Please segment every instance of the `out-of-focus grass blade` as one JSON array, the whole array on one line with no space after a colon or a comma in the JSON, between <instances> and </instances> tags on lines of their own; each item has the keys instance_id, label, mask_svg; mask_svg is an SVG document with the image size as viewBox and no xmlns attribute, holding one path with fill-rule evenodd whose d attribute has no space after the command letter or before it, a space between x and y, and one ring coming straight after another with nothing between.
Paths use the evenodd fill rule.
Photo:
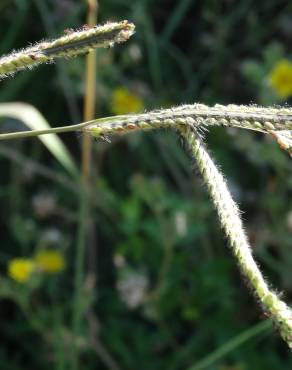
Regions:
<instances>
[{"instance_id":1,"label":"out-of-focus grass blade","mask_svg":"<svg viewBox=\"0 0 292 370\"><path fill-rule=\"evenodd\" d=\"M0 117L3 116L10 117L21 121L32 130L43 129L49 129L50 125L43 116L34 106L24 103L18 102L13 103L4 103L0 104ZM39 138L47 148L63 166L69 173L75 177L78 173L78 170L75 164L71 155L59 137L55 134L46 134L48 135L40 136Z\"/></svg>"},{"instance_id":2,"label":"out-of-focus grass blade","mask_svg":"<svg viewBox=\"0 0 292 370\"><path fill-rule=\"evenodd\" d=\"M192 5L196 2L193 0L180 0L182 1L178 1L176 6L173 11L165 27L161 33L160 40L161 42L165 42L169 40L172 36L190 7L190 5Z\"/></svg>"},{"instance_id":3,"label":"out-of-focus grass blade","mask_svg":"<svg viewBox=\"0 0 292 370\"><path fill-rule=\"evenodd\" d=\"M268 319L257 324L242 332L230 340L223 344L223 345L207 355L207 356L200 360L195 364L188 368L187 370L202 370L207 368L234 350L253 338L267 331L272 328L272 322Z\"/></svg>"}]
</instances>

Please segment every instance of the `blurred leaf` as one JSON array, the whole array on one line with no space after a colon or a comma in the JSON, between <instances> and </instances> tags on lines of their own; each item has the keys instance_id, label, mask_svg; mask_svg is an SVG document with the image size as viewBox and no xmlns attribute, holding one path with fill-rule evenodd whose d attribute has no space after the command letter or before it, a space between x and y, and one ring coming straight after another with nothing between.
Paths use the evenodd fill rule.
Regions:
<instances>
[{"instance_id":1,"label":"blurred leaf","mask_svg":"<svg viewBox=\"0 0 292 370\"><path fill-rule=\"evenodd\" d=\"M162 42L165 42L170 39L183 19L183 18L189 9L190 6L193 5L194 1L190 0L184 0L177 2L177 4L169 18L169 19L165 27L162 32L160 37Z\"/></svg>"},{"instance_id":2,"label":"blurred leaf","mask_svg":"<svg viewBox=\"0 0 292 370\"><path fill-rule=\"evenodd\" d=\"M206 357L199 361L187 370L201 370L209 367L217 361L225 356L236 348L242 345L246 342L259 335L267 331L271 328L271 322L267 320L255 325L240 333L236 336L223 344L223 345L207 355Z\"/></svg>"},{"instance_id":3,"label":"blurred leaf","mask_svg":"<svg viewBox=\"0 0 292 370\"><path fill-rule=\"evenodd\" d=\"M248 78L250 81L251 82L257 86L260 85L261 82L265 75L265 72L262 65L261 64L251 60L247 61L245 61L242 65L242 71L246 78Z\"/></svg>"},{"instance_id":4,"label":"blurred leaf","mask_svg":"<svg viewBox=\"0 0 292 370\"><path fill-rule=\"evenodd\" d=\"M51 128L49 124L40 112L36 108L31 105L24 103L18 103L4 103L0 104L0 116L7 116L21 121L32 130L48 129ZM71 155L59 137L55 134L47 134L49 135L40 136L39 138L47 148L70 174L75 177L79 173Z\"/></svg>"},{"instance_id":5,"label":"blurred leaf","mask_svg":"<svg viewBox=\"0 0 292 370\"><path fill-rule=\"evenodd\" d=\"M264 49L263 55L265 63L265 65L267 69L271 69L280 59L284 58L285 53L282 45L278 43L273 43L269 45Z\"/></svg>"}]
</instances>

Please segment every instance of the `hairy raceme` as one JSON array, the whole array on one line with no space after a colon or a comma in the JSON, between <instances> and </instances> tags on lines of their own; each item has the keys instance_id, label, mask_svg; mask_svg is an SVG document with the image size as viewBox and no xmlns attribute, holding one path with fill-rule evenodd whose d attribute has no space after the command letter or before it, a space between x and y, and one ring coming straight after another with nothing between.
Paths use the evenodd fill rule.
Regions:
<instances>
[{"instance_id":1,"label":"hairy raceme","mask_svg":"<svg viewBox=\"0 0 292 370\"><path fill-rule=\"evenodd\" d=\"M42 63L46 63L51 62L57 58L68 58L87 53L92 50L99 47L105 48L107 47L111 47L116 43L126 42L134 32L135 26L127 21L123 21L121 22L109 22L104 24L104 25L92 27L85 27L79 30L73 31L69 31L66 35L54 40L41 42L31 47L18 51L12 53L6 56L0 57L0 78L4 78L20 70L27 68L31 68Z\"/></svg>"},{"instance_id":2,"label":"hairy raceme","mask_svg":"<svg viewBox=\"0 0 292 370\"><path fill-rule=\"evenodd\" d=\"M237 205L233 200L226 183L222 175L211 158L205 146L197 132L186 126L181 126L180 131L188 144L192 155L195 159L202 177L207 187L212 201L217 211L221 225L229 241L230 246L240 268L242 272L246 277L253 290L256 297L261 304L265 312L270 316L277 326L282 337L292 349L292 310L282 301L278 297L274 292L270 290L253 258L250 245L245 234Z\"/></svg>"},{"instance_id":3,"label":"hairy raceme","mask_svg":"<svg viewBox=\"0 0 292 370\"><path fill-rule=\"evenodd\" d=\"M199 130L204 130L210 126L220 126L244 128L273 135L277 140L281 147L292 154L292 108L267 108L255 106L247 106L231 105L223 106L218 104L212 107L201 104L194 104L192 105L182 105L174 108L154 111L142 114L117 116L106 119L94 121L84 126L83 130L91 135L96 136L104 135L114 133L122 133L139 129L176 128L180 125L187 125Z\"/></svg>"},{"instance_id":4,"label":"hairy raceme","mask_svg":"<svg viewBox=\"0 0 292 370\"><path fill-rule=\"evenodd\" d=\"M113 117L109 122L109 126L100 127L101 133L106 133L105 131L123 130L132 125L138 128L144 128L175 127L179 124L188 124L197 128L211 126L221 126L245 128L266 133L270 133L271 131L292 130L292 109L288 108L268 108L252 106L229 105L225 106L216 104L215 106L211 107L201 104L195 104L191 105L183 105L173 108L154 111L143 114L137 114ZM94 134L94 128L97 136L100 128L92 125L85 128Z\"/></svg>"}]
</instances>

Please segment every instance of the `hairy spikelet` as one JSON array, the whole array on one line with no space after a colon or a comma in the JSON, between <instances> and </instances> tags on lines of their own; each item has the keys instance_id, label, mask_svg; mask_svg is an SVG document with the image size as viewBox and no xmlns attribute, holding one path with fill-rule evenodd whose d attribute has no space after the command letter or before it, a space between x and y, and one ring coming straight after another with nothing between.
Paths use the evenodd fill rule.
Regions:
<instances>
[{"instance_id":1,"label":"hairy spikelet","mask_svg":"<svg viewBox=\"0 0 292 370\"><path fill-rule=\"evenodd\" d=\"M96 48L101 47L103 48L112 46L116 43L126 42L134 32L134 25L125 20L121 22L105 23L103 26L85 27L79 30L69 32L65 35L55 40L39 42L35 45L0 58L0 78L3 78L26 68L31 68L42 63L47 63L59 58L68 58L87 53L88 52Z\"/></svg>"}]
</instances>

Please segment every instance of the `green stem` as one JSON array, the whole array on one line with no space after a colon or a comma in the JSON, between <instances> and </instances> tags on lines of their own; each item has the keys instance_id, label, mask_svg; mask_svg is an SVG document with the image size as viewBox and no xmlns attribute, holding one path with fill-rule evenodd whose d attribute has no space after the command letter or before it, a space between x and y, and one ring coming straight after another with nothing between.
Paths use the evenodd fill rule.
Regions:
<instances>
[{"instance_id":1,"label":"green stem","mask_svg":"<svg viewBox=\"0 0 292 370\"><path fill-rule=\"evenodd\" d=\"M0 140L7 140L20 139L39 136L49 134L59 134L68 132L72 132L84 129L86 127L94 124L98 125L103 123L108 124L117 121L121 118L126 119L129 118L128 114L123 116L117 116L101 118L77 124L65 126L39 130L24 131L8 133L0 134Z\"/></svg>"},{"instance_id":2,"label":"green stem","mask_svg":"<svg viewBox=\"0 0 292 370\"><path fill-rule=\"evenodd\" d=\"M26 131L9 133L1 134L0 136L0 140L8 140L24 138L40 136L41 135L49 134L62 133L76 131L85 127L88 122L84 122L86 123L81 123L79 124L66 126L47 129L42 130L38 130Z\"/></svg>"}]
</instances>

